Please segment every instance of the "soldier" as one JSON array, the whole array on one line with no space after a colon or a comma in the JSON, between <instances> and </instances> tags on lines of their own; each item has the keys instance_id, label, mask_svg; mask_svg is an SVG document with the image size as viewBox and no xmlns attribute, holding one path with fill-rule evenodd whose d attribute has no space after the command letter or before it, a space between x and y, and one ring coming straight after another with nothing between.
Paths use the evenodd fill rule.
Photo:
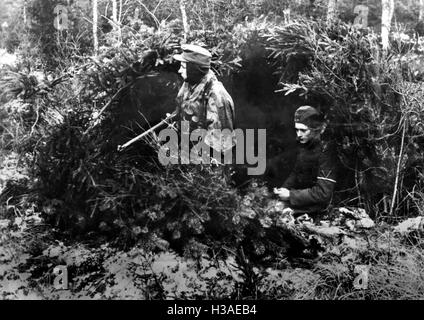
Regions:
<instances>
[{"instance_id":1,"label":"soldier","mask_svg":"<svg viewBox=\"0 0 424 320\"><path fill-rule=\"evenodd\" d=\"M311 106L302 106L295 111L295 126L299 148L295 166L292 172L279 189L275 188L274 193L280 197L288 206L295 217L305 214L314 214L321 213L326 210L331 201L336 181L336 159L334 150L321 141L321 136L327 126L321 113Z\"/></svg>"},{"instance_id":2,"label":"soldier","mask_svg":"<svg viewBox=\"0 0 424 320\"><path fill-rule=\"evenodd\" d=\"M178 71L184 80L184 83L180 89L177 98L177 123L184 121L188 121L190 128L190 132L196 129L203 129L208 130L203 142L219 152L224 152L234 146L234 138L230 141L213 129L228 129L232 132L234 129L234 104L232 98L210 68L212 54L204 48L197 45L187 44L182 46L183 54L173 55L174 59L181 62L181 67Z\"/></svg>"}]
</instances>

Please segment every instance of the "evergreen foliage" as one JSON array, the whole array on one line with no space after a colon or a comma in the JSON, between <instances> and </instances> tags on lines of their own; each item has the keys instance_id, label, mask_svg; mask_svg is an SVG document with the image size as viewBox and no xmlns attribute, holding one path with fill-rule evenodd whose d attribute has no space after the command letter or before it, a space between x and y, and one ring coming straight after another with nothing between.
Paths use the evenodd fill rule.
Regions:
<instances>
[{"instance_id":1,"label":"evergreen foliage","mask_svg":"<svg viewBox=\"0 0 424 320\"><path fill-rule=\"evenodd\" d=\"M0 148L8 152L16 152L29 168L28 177L21 181L9 182L0 195L0 200L8 204L0 212L6 217L30 210L40 212L50 226L60 231L62 238L82 240L98 245L111 242L125 251L137 245L147 252L158 252L173 249L199 262L205 256L236 257L243 278L242 297L273 297L280 294L278 286L272 285L273 275L260 275L252 267L284 264L287 258L299 255L307 248L314 256L322 248L316 243L312 247L302 232L286 227L282 222L281 207L262 180L247 181L244 188L236 188L223 174L222 168L214 166L163 166L157 161L158 141L155 135L134 145L123 153L116 152L117 146L145 130L164 114L139 103L141 94L156 100L159 96L149 84L154 83L168 96L175 96L181 82L175 75L178 66L171 56L180 50L183 39L205 45L212 51L212 66L219 76L234 80L247 67L252 48L261 48L256 52L271 70L275 70L280 82L272 90L283 96L296 96L305 104L313 104L324 112L329 124L326 137L336 143L341 168L342 180L334 205L352 205L365 207L368 213L379 220L392 221L404 216L423 214L424 192L424 168L422 87L422 43L392 34L390 53L382 53L379 36L370 29L359 29L351 25L352 15L330 25L323 23L324 1L297 1L295 6L289 1L186 1L192 30L184 36L175 0L164 1L160 7L147 0L140 16L123 18L119 36L111 30L107 18L103 19L99 54L92 55L92 40L83 17L90 9L70 0L70 29L59 33L51 23L56 0L33 0L28 9L32 23L10 32L9 51L20 48L22 61L14 67L3 68L1 77ZM347 270L317 266L319 281L312 276L310 280L320 297L337 296L332 290L337 279L342 279L340 292L347 295L351 278ZM376 257L362 251L355 261L363 263ZM159 100L155 106L169 108L169 99ZM293 9L293 16L286 22L284 15L288 7ZM140 6L131 1L126 9L130 11ZM407 294L413 295L423 289L414 287ZM108 15L111 8L101 6L100 11ZM290 287L282 296L293 296ZM154 298L164 298L157 287L158 293ZM338 260L328 253L324 258ZM131 107L142 113L135 116ZM148 112L154 119L144 119ZM235 290L227 290L235 297Z\"/></svg>"}]
</instances>

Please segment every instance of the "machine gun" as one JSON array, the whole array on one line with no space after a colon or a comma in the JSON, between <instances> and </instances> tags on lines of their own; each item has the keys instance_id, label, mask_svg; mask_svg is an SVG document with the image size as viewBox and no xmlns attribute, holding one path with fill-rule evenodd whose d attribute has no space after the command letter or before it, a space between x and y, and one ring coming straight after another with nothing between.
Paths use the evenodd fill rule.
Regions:
<instances>
[{"instance_id":1,"label":"machine gun","mask_svg":"<svg viewBox=\"0 0 424 320\"><path fill-rule=\"evenodd\" d=\"M176 112L172 112L174 113L170 114L164 119L154 126L152 127L148 130L139 135L122 145L118 145L117 150L120 152L127 148L129 146L137 141L138 141L147 135L151 133L155 130L160 127L164 124L168 124L168 121L171 120L176 117L177 113Z\"/></svg>"}]
</instances>

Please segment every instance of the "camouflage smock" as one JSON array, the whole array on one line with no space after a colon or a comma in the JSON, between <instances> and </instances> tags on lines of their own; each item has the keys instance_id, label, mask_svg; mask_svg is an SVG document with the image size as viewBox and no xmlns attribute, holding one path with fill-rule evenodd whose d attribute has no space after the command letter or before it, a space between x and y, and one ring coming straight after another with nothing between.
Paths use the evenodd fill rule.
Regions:
<instances>
[{"instance_id":1,"label":"camouflage smock","mask_svg":"<svg viewBox=\"0 0 424 320\"><path fill-rule=\"evenodd\" d=\"M185 81L177 96L177 121L188 121L190 125L190 132L196 129L206 129L207 133L204 139L204 142L215 149L221 151L225 150L229 147L226 138L221 135L216 133L215 129L225 129L234 130L234 105L233 100L220 81L218 81L214 73L210 70L199 83L193 86ZM230 147L234 146L235 139L232 135Z\"/></svg>"}]
</instances>

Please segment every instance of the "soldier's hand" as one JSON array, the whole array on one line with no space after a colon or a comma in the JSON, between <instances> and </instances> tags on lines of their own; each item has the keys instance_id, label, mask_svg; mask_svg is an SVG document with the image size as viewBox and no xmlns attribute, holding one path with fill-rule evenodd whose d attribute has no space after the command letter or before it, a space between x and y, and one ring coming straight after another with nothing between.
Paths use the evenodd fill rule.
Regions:
<instances>
[{"instance_id":1,"label":"soldier's hand","mask_svg":"<svg viewBox=\"0 0 424 320\"><path fill-rule=\"evenodd\" d=\"M289 199L290 195L290 193L289 189L283 188L274 188L273 192L277 195L284 201L290 200Z\"/></svg>"}]
</instances>

